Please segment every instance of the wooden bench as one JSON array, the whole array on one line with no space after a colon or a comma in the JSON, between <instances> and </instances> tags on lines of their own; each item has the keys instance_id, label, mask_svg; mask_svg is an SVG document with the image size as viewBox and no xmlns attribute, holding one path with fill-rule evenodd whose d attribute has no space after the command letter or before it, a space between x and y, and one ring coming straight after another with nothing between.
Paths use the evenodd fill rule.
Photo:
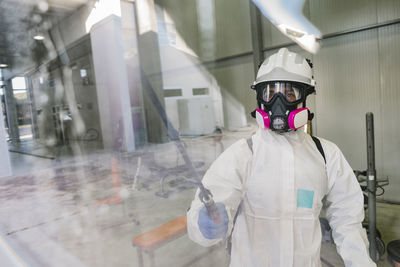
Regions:
<instances>
[{"instance_id":1,"label":"wooden bench","mask_svg":"<svg viewBox=\"0 0 400 267\"><path fill-rule=\"evenodd\" d=\"M140 235L135 237L132 241L132 245L137 248L138 258L139 267L143 267L143 258L142 251L146 252L150 258L150 263L152 267L155 267L154 250L163 244L173 240L183 234L186 233L187 229L186 215L180 217L170 221L158 227Z\"/></svg>"}]
</instances>

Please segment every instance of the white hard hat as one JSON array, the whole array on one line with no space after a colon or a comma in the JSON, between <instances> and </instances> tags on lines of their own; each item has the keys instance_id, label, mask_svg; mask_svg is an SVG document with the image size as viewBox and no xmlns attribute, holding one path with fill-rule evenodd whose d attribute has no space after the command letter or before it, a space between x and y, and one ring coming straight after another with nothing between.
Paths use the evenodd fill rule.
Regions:
<instances>
[{"instance_id":1,"label":"white hard hat","mask_svg":"<svg viewBox=\"0 0 400 267\"><path fill-rule=\"evenodd\" d=\"M304 57L300 55L290 51L286 48L281 48L278 52L272 55L263 62L258 71L256 80L253 85L263 82L280 81L287 81L303 83L313 87L315 86L315 82L312 76L312 70L310 65Z\"/></svg>"}]
</instances>

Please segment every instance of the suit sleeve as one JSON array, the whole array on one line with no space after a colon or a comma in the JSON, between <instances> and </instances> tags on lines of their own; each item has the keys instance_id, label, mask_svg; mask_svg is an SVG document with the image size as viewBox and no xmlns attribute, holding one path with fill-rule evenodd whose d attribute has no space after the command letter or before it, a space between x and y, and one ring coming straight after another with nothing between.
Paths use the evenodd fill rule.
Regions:
<instances>
[{"instance_id":1,"label":"suit sleeve","mask_svg":"<svg viewBox=\"0 0 400 267\"><path fill-rule=\"evenodd\" d=\"M219 202L225 204L229 219L228 230L225 237L216 239L206 239L199 230L198 219L200 209L204 206L199 197L199 190L196 191L195 197L187 214L187 227L189 238L195 242L203 246L211 246L223 240L230 234L233 224L233 219L235 215L242 196L242 182L245 175L247 175L248 167L252 154L245 139L241 139L226 150L219 156L206 173L202 180L204 187L210 190L213 196L214 202Z\"/></svg>"},{"instance_id":2,"label":"suit sleeve","mask_svg":"<svg viewBox=\"0 0 400 267\"><path fill-rule=\"evenodd\" d=\"M354 174L352 169L337 146L329 142L324 142L324 150L327 150L328 193L326 197L326 215L332 229L333 237L335 243L338 251L344 261L346 267L364 266L369 267L376 266L369 256L369 244L365 230L362 226L362 222L364 219L364 205L363 194L359 184Z\"/></svg>"}]
</instances>

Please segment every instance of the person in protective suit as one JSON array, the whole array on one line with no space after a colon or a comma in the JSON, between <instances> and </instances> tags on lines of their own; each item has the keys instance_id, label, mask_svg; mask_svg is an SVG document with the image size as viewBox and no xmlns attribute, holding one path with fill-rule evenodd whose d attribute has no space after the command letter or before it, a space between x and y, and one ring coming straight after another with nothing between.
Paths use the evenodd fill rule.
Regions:
<instances>
[{"instance_id":1,"label":"person in protective suit","mask_svg":"<svg viewBox=\"0 0 400 267\"><path fill-rule=\"evenodd\" d=\"M207 210L199 198L199 189L187 214L187 225L189 238L203 246L211 246L231 236L232 244L230 267L270 266L275 267L309 267L320 266L321 231L319 217L321 209L325 204L326 213L338 251L347 267L354 266L368 267L377 265L369 257L367 235L361 224L364 218L363 195L352 169L337 146L329 141L319 138L320 150L311 136L304 132L303 128L310 116L306 103L307 96L315 91L311 66L304 57L283 48L263 62L259 69L256 80L252 88L256 91L259 108L252 112L260 127L249 142L245 139L239 140L223 152L210 167L203 179L204 186L210 190L216 203L220 220L216 222L208 216Z\"/></svg>"}]
</instances>

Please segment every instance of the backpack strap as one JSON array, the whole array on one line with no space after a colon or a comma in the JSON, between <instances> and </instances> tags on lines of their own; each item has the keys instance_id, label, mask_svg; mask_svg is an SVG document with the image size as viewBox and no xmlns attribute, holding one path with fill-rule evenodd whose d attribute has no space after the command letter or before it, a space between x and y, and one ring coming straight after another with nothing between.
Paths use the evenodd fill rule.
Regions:
<instances>
[{"instance_id":1,"label":"backpack strap","mask_svg":"<svg viewBox=\"0 0 400 267\"><path fill-rule=\"evenodd\" d=\"M239 205L237 209L236 213L233 219L233 223L232 228L228 237L226 241L226 248L229 255L231 255L232 245L232 236L235 226L238 215L242 207L242 204L243 200L242 200Z\"/></svg>"},{"instance_id":2,"label":"backpack strap","mask_svg":"<svg viewBox=\"0 0 400 267\"><path fill-rule=\"evenodd\" d=\"M252 141L252 137L251 137L246 140L248 144L249 148L253 154L253 147L252 149L253 142Z\"/></svg>"},{"instance_id":3,"label":"backpack strap","mask_svg":"<svg viewBox=\"0 0 400 267\"><path fill-rule=\"evenodd\" d=\"M321 154L324 159L325 165L326 163L326 159L323 148L322 147L320 140L316 137L315 136L312 136L311 135L312 139L317 147L318 150Z\"/></svg>"}]
</instances>

